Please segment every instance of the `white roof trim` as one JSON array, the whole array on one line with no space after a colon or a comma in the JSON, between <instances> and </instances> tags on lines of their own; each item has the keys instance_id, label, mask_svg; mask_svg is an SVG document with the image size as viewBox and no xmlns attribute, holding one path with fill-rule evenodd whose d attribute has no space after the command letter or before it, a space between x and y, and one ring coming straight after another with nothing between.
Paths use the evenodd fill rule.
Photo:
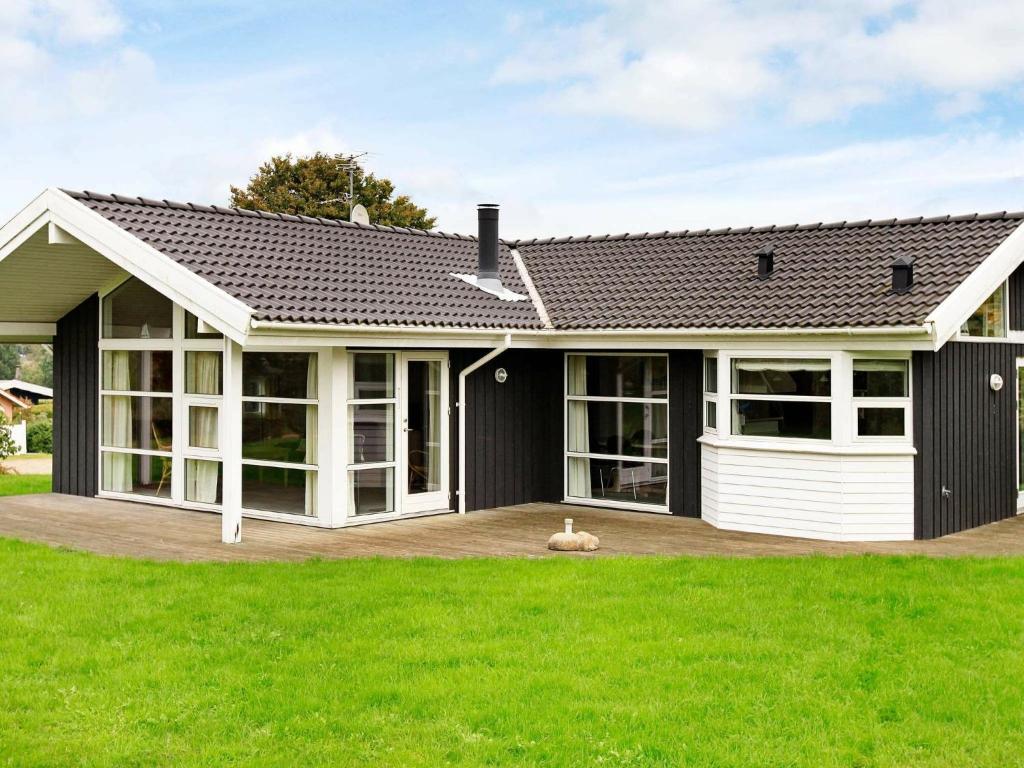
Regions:
<instances>
[{"instance_id":1,"label":"white roof trim","mask_svg":"<svg viewBox=\"0 0 1024 768\"><path fill-rule=\"evenodd\" d=\"M240 344L244 344L249 330L253 310L237 299L60 190L51 188L45 191L0 229L0 262L42 226L54 224L128 273L138 278Z\"/></svg>"},{"instance_id":2,"label":"white roof trim","mask_svg":"<svg viewBox=\"0 0 1024 768\"><path fill-rule=\"evenodd\" d=\"M526 287L532 302L545 328L551 329L553 326L542 299L534 284L524 261L516 248L510 248L510 252L521 279Z\"/></svg>"},{"instance_id":3,"label":"white roof trim","mask_svg":"<svg viewBox=\"0 0 1024 768\"><path fill-rule=\"evenodd\" d=\"M1009 276L1024 260L1024 224L1021 224L997 246L995 250L944 299L927 317L926 322L932 323L935 328L934 341L936 350L940 348L955 335L966 320Z\"/></svg>"},{"instance_id":4,"label":"white roof trim","mask_svg":"<svg viewBox=\"0 0 1024 768\"><path fill-rule=\"evenodd\" d=\"M11 379L9 380L0 380L0 390L4 390L19 389L49 398L53 398L53 390L47 387L30 383L17 379Z\"/></svg>"}]
</instances>

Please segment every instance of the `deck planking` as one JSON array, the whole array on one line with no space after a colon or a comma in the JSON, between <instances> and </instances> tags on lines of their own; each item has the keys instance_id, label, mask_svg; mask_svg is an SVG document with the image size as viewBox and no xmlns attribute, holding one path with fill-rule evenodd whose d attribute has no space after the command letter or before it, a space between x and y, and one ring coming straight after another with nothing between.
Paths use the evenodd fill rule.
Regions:
<instances>
[{"instance_id":1,"label":"deck planking","mask_svg":"<svg viewBox=\"0 0 1024 768\"><path fill-rule=\"evenodd\" d=\"M530 504L472 512L464 516L447 514L338 529L327 529L248 519L243 520L243 542L234 546L220 543L220 517L214 514L130 502L52 494L0 498L0 536L107 555L178 561L299 561L311 558L408 557L464 558L469 557L599 557L629 555L720 556L743 557L878 554L910 554L932 556L1024 556L1024 516L1010 519L929 541L883 542L832 542L719 530L697 519L560 504ZM545 547L548 536L561 529L566 516L576 520L576 529L589 531L601 539L601 549L594 553L552 553Z\"/></svg>"}]
</instances>

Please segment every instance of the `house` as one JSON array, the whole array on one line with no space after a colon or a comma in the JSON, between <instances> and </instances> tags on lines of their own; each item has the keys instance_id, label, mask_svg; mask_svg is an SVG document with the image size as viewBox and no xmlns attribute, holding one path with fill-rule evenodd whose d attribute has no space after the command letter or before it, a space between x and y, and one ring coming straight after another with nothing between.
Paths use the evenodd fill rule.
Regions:
<instances>
[{"instance_id":1,"label":"house","mask_svg":"<svg viewBox=\"0 0 1024 768\"><path fill-rule=\"evenodd\" d=\"M53 340L55 360L54 491L221 512L224 542L240 541L243 516L330 527L536 501L558 501L701 518L719 528L837 540L928 539L1016 515L1021 484L1019 373L1024 360L1024 213L514 241L499 240L497 207L481 205L478 237L53 189L43 193L0 230L0 278L11 296L0 309L0 339L20 342Z\"/></svg>"},{"instance_id":2,"label":"house","mask_svg":"<svg viewBox=\"0 0 1024 768\"><path fill-rule=\"evenodd\" d=\"M23 381L16 378L12 379L0 380L0 392L5 392L10 394L17 398L21 401L30 405L35 405L44 400L49 400L53 398L53 392L51 388Z\"/></svg>"},{"instance_id":3,"label":"house","mask_svg":"<svg viewBox=\"0 0 1024 768\"><path fill-rule=\"evenodd\" d=\"M4 387L0 386L0 411L6 419L8 423L12 422L16 413L31 406L31 403L21 398L17 395Z\"/></svg>"}]
</instances>

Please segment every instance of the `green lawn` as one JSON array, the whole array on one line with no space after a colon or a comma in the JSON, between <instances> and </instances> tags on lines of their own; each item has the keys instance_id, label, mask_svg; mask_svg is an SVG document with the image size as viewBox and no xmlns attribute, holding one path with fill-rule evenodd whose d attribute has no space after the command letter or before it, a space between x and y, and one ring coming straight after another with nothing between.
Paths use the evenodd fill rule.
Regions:
<instances>
[{"instance_id":1,"label":"green lawn","mask_svg":"<svg viewBox=\"0 0 1024 768\"><path fill-rule=\"evenodd\" d=\"M1024 761L1021 709L1024 689L1024 560L940 560L884 558L731 560L705 559L314 561L303 564L166 564L97 557L0 539L0 765L455 765L1010 766Z\"/></svg>"},{"instance_id":2,"label":"green lawn","mask_svg":"<svg viewBox=\"0 0 1024 768\"><path fill-rule=\"evenodd\" d=\"M51 475L25 475L3 474L0 478L0 496L6 496L26 494L45 493L51 492L52 484Z\"/></svg>"}]
</instances>

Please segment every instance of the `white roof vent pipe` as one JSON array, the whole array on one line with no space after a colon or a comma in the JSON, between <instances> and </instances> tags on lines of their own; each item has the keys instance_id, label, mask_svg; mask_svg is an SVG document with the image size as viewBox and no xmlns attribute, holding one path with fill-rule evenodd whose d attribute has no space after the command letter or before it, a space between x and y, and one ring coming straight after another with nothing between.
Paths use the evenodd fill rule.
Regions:
<instances>
[{"instance_id":1,"label":"white roof vent pipe","mask_svg":"<svg viewBox=\"0 0 1024 768\"><path fill-rule=\"evenodd\" d=\"M452 275L506 301L525 301L528 297L514 292L504 287L499 274L499 233L498 229L499 205L491 203L480 203L478 207L478 260L476 275L468 275L452 273Z\"/></svg>"}]
</instances>

